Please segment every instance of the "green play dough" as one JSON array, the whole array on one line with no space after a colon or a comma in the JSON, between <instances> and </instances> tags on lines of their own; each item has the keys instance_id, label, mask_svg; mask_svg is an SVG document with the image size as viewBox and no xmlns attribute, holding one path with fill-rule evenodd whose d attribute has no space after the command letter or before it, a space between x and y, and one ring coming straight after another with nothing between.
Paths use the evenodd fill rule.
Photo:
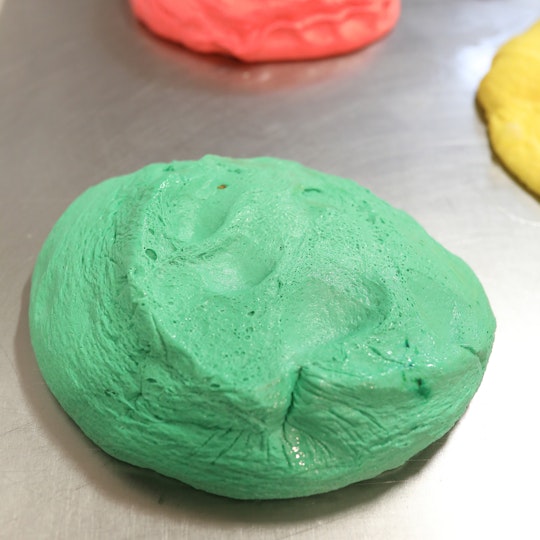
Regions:
<instances>
[{"instance_id":1,"label":"green play dough","mask_svg":"<svg viewBox=\"0 0 540 540\"><path fill-rule=\"evenodd\" d=\"M395 209L351 181L317 172L292 162L270 158L236 159L208 156L199 161L152 164L131 175L111 179L87 190L70 206L52 230L40 254L33 274L30 313L32 342L44 379L64 409L94 442L117 459L154 470L210 492L241 499L290 498L334 490L398 466L447 432L463 413L481 381L493 342L495 321L481 285L468 266L437 243L407 214Z\"/></svg>"}]
</instances>

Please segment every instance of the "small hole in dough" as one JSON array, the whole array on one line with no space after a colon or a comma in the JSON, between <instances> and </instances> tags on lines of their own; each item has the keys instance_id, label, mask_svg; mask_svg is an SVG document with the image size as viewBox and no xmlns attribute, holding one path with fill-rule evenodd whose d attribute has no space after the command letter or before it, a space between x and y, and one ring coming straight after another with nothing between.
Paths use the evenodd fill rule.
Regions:
<instances>
[{"instance_id":1,"label":"small hole in dough","mask_svg":"<svg viewBox=\"0 0 540 540\"><path fill-rule=\"evenodd\" d=\"M146 256L150 259L154 261L157 260L157 253L152 249L146 249L145 252Z\"/></svg>"}]
</instances>

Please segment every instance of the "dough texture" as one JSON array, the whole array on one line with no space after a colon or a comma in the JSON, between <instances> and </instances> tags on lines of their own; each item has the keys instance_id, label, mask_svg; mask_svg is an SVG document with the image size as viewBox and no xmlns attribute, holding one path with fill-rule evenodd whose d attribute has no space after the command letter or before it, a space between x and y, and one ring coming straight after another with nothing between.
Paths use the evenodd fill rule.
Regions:
<instances>
[{"instance_id":1,"label":"dough texture","mask_svg":"<svg viewBox=\"0 0 540 540\"><path fill-rule=\"evenodd\" d=\"M335 55L350 52L366 45L388 33L396 23L400 12L400 0L267 0L263 2L259 0L130 0L131 7L137 18L156 34L166 39L178 42L198 52L226 54L248 62L309 59Z\"/></svg>"},{"instance_id":2,"label":"dough texture","mask_svg":"<svg viewBox=\"0 0 540 540\"><path fill-rule=\"evenodd\" d=\"M496 54L490 71L482 81L478 93L478 102L484 111L493 150L510 172L516 176L525 186L540 196L540 22L527 31L505 44Z\"/></svg>"},{"instance_id":3,"label":"dough texture","mask_svg":"<svg viewBox=\"0 0 540 540\"><path fill-rule=\"evenodd\" d=\"M203 490L240 499L289 498L330 491L398 466L447 432L461 416L481 382L494 337L495 321L482 287L470 268L431 238L410 216L392 207L352 181L317 172L292 162L272 158L232 159L206 155L202 160L149 165L137 172L100 183L78 197L54 226L39 256L32 279L30 321L33 346L45 380L64 409L96 444L118 459L171 476Z\"/></svg>"}]
</instances>

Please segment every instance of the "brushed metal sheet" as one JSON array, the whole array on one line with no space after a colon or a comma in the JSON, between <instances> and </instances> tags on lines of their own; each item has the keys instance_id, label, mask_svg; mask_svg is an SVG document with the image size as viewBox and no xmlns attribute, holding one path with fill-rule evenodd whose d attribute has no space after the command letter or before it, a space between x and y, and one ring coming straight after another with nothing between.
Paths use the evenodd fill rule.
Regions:
<instances>
[{"instance_id":1,"label":"brushed metal sheet","mask_svg":"<svg viewBox=\"0 0 540 540\"><path fill-rule=\"evenodd\" d=\"M131 538L278 539L393 539L540 538L537 511L539 378L537 334L540 327L540 203L517 186L493 159L474 102L474 91L496 48L511 35L526 29L540 14L537 0L404 0L403 15L395 32L384 41L347 57L304 63L246 66L230 60L199 56L154 39L131 19L125 0L5 0L0 23L0 537L78 539ZM485 286L498 320L497 340L483 385L457 428L396 472L326 495L285 502L238 502L212 496L113 460L90 443L59 408L41 380L29 342L26 313L31 269L44 238L65 207L87 187L107 177L132 171L151 161L197 158L206 153L240 156L270 155L291 158L328 172L352 178L418 219L432 235L472 265Z\"/></svg>"}]
</instances>

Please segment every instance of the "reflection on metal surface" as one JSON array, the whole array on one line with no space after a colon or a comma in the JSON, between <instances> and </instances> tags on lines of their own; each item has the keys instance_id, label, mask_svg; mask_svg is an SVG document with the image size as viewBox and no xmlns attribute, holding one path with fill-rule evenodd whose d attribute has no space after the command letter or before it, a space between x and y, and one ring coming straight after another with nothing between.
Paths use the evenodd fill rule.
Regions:
<instances>
[{"instance_id":1,"label":"reflection on metal surface","mask_svg":"<svg viewBox=\"0 0 540 540\"><path fill-rule=\"evenodd\" d=\"M459 49L455 57L455 65L459 76L465 88L469 88L473 91L475 91L480 81L485 75L490 68L493 57L500 45L501 41L499 37L487 39L475 45L465 46Z\"/></svg>"},{"instance_id":2,"label":"reflection on metal surface","mask_svg":"<svg viewBox=\"0 0 540 540\"><path fill-rule=\"evenodd\" d=\"M162 40L151 34L140 26L137 30L144 45L155 57L156 61L163 61L174 67L179 73L183 73L202 84L215 88L245 92L264 92L301 87L333 78L362 69L368 69L376 60L379 52L384 46L384 42L377 43L358 52L333 58L311 61L253 64L244 63L234 59L212 54L200 54Z\"/></svg>"}]
</instances>

